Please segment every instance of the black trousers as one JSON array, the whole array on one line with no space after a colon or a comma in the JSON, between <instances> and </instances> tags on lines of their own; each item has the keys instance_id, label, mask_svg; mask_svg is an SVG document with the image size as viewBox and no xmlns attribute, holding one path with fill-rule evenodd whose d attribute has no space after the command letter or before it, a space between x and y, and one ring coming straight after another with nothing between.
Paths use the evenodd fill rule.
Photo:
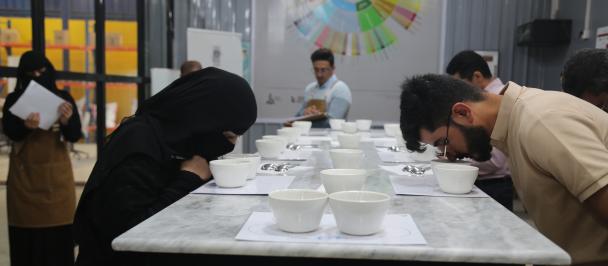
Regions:
<instances>
[{"instance_id":1,"label":"black trousers","mask_svg":"<svg viewBox=\"0 0 608 266\"><path fill-rule=\"evenodd\" d=\"M505 176L507 177L500 178L477 180L474 184L499 203L509 210L513 212L513 198L514 194L513 184L510 176Z\"/></svg>"},{"instance_id":2,"label":"black trousers","mask_svg":"<svg viewBox=\"0 0 608 266\"><path fill-rule=\"evenodd\" d=\"M42 228L28 228L9 226L9 242L11 266L51 266L74 265L74 242L72 236L72 225L59 226Z\"/></svg>"}]
</instances>

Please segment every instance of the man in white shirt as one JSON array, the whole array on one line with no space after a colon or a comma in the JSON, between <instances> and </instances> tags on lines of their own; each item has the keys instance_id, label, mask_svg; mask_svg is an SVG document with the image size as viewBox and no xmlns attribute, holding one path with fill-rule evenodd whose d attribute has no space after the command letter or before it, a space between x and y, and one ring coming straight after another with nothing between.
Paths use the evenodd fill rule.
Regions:
<instances>
[{"instance_id":1,"label":"man in white shirt","mask_svg":"<svg viewBox=\"0 0 608 266\"><path fill-rule=\"evenodd\" d=\"M335 70L333 53L328 49L324 48L320 48L311 55L312 68L316 81L307 85L304 92L304 102L296 114L296 116L309 116L316 115L313 121L313 127L320 128L329 128L329 118L333 118L346 119L352 100L351 92L348 86L342 81L338 79L334 73Z\"/></svg>"},{"instance_id":2,"label":"man in white shirt","mask_svg":"<svg viewBox=\"0 0 608 266\"><path fill-rule=\"evenodd\" d=\"M503 153L497 149L493 149L491 159L484 162L473 162L472 165L479 168L479 175L475 184L486 193L509 210L513 210L513 186L507 161L507 157ZM483 57L473 51L467 50L459 53L453 57L446 68L446 72L453 77L464 81L476 87L491 93L498 95L505 86L499 78L493 77L489 68Z\"/></svg>"}]
</instances>

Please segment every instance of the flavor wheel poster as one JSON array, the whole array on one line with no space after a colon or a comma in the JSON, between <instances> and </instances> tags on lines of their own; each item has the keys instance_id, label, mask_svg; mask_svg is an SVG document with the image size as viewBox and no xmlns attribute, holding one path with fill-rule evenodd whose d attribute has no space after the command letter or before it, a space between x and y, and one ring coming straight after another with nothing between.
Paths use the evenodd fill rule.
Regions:
<instances>
[{"instance_id":1,"label":"flavor wheel poster","mask_svg":"<svg viewBox=\"0 0 608 266\"><path fill-rule=\"evenodd\" d=\"M324 0L310 1L297 1L290 12L294 15L293 24L301 36L316 46L330 49L335 53L350 56L367 55L377 53L397 42L397 37L388 23L391 19L407 31L415 21L420 10L422 0Z\"/></svg>"}]
</instances>

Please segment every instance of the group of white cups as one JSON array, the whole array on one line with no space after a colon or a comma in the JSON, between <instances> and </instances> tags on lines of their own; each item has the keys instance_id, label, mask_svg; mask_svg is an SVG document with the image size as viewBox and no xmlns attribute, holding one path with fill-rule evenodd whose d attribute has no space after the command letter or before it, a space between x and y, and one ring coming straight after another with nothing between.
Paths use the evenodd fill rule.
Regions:
<instances>
[{"instance_id":1,"label":"group of white cups","mask_svg":"<svg viewBox=\"0 0 608 266\"><path fill-rule=\"evenodd\" d=\"M362 137L356 132L362 128L369 130L372 120L357 120L357 122L346 122L331 118L332 129L345 131L336 135L340 144L340 149L331 149L329 152L334 168L320 171L320 179L326 191L307 189L283 189L274 191L269 194L269 203L278 226L282 231L297 233L309 232L318 229L327 204L329 203L338 229L344 233L354 235L370 235L380 231L390 204L390 196L383 193L362 190L367 178L367 170L361 169L364 162L364 152L358 148ZM210 168L217 186L231 188L244 186L247 180L255 177L262 158L277 158L289 142L294 144L299 136L308 134L312 123L305 121L294 122L293 128L283 128L278 130L276 135L268 135L256 141L259 154L227 154L223 160L210 161ZM462 194L471 192L479 168L468 165L469 163L453 163L440 160L432 160L431 166L441 189L447 193ZM399 124L384 124L385 134L401 140L402 136Z\"/></svg>"}]
</instances>

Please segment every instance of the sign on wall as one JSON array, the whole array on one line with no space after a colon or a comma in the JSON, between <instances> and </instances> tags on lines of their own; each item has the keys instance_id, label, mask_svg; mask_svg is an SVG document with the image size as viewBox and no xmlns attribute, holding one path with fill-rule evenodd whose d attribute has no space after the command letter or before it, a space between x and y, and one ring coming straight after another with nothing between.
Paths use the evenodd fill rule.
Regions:
<instances>
[{"instance_id":1,"label":"sign on wall","mask_svg":"<svg viewBox=\"0 0 608 266\"><path fill-rule=\"evenodd\" d=\"M596 40L596 48L603 49L608 49L608 26L604 26L606 27L600 27L597 29Z\"/></svg>"},{"instance_id":2,"label":"sign on wall","mask_svg":"<svg viewBox=\"0 0 608 266\"><path fill-rule=\"evenodd\" d=\"M240 33L207 30L192 28L187 28L187 59L199 61L203 67L211 66L222 69L241 76L243 75L243 52Z\"/></svg>"}]
</instances>

